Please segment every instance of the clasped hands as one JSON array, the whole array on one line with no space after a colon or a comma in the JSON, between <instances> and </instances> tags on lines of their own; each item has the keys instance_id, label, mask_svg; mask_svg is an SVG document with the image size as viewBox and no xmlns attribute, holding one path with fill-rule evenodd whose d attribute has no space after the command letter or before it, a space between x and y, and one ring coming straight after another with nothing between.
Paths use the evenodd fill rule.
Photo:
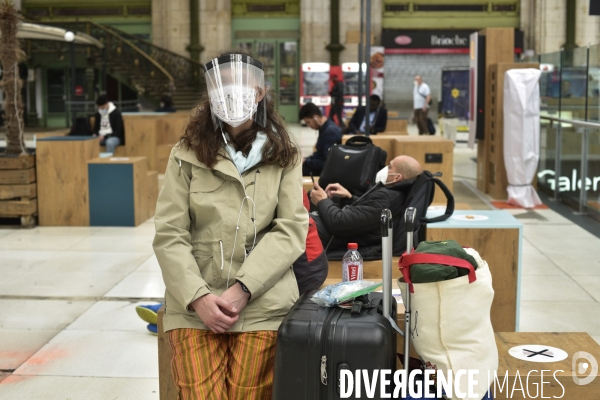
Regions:
<instances>
[{"instance_id":1,"label":"clasped hands","mask_svg":"<svg viewBox=\"0 0 600 400\"><path fill-rule=\"evenodd\" d=\"M228 331L238 319L241 312L247 304L250 297L250 294L243 291L240 285L236 282L219 296L212 294L207 294L193 301L190 305L205 325L214 333L223 333Z\"/></svg>"},{"instance_id":2,"label":"clasped hands","mask_svg":"<svg viewBox=\"0 0 600 400\"><path fill-rule=\"evenodd\" d=\"M310 199L313 204L316 205L321 201L327 198L330 198L334 196L338 196L344 198L352 198L351 193L341 185L338 183L334 183L330 184L324 189L321 188L316 181L310 195Z\"/></svg>"}]
</instances>

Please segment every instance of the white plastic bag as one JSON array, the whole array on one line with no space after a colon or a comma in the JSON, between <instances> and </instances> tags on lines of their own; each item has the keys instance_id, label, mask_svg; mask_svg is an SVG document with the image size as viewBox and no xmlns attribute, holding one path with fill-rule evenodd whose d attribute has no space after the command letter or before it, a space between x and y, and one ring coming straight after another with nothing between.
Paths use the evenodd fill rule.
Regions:
<instances>
[{"instance_id":1,"label":"white plastic bag","mask_svg":"<svg viewBox=\"0 0 600 400\"><path fill-rule=\"evenodd\" d=\"M341 282L331 285L329 285L315 293L311 299L314 302L324 307L331 307L360 296L374 291L383 284L380 283L362 280L358 280L354 281Z\"/></svg>"}]
</instances>

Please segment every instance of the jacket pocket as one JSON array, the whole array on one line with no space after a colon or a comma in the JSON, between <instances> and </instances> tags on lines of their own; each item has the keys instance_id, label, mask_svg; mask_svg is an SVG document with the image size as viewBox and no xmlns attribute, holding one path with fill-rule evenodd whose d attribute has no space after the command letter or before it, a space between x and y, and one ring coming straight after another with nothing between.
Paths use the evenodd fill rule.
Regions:
<instances>
[{"instance_id":1,"label":"jacket pocket","mask_svg":"<svg viewBox=\"0 0 600 400\"><path fill-rule=\"evenodd\" d=\"M291 266L284 274L280 280L270 289L261 296L253 301L253 305L266 317L270 317L274 318L279 317L285 317L291 308L298 299L299 295L298 286Z\"/></svg>"},{"instance_id":2,"label":"jacket pocket","mask_svg":"<svg viewBox=\"0 0 600 400\"><path fill-rule=\"evenodd\" d=\"M193 243L193 247L192 254L198 266L201 275L208 285L211 291L219 279L220 272L219 274L220 262L218 267L217 264L217 260L221 261L221 255L219 252L219 241L209 241L205 242L199 242Z\"/></svg>"}]
</instances>

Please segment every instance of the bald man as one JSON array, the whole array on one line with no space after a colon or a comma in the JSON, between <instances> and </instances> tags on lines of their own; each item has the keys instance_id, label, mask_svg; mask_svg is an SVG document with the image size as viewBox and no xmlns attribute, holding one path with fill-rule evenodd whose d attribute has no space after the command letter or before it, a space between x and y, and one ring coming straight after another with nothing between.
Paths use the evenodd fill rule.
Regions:
<instances>
[{"instance_id":1,"label":"bald man","mask_svg":"<svg viewBox=\"0 0 600 400\"><path fill-rule=\"evenodd\" d=\"M348 243L358 243L359 251L364 259L381 259L381 234L380 221L381 211L387 208L392 211L394 224L393 255L400 255L404 252L406 245L404 229L404 223L399 223L402 219L402 206L411 187L412 179L424 171L418 161L411 157L403 155L393 159L390 164L378 172L376 180L377 184L361 197L356 198L346 189L338 183L329 184L324 190L315 182L315 187L311 192L311 202L318 207L318 215L313 215L320 238L327 250L328 259L341 259L347 248ZM342 209L332 201L333 196L341 197L346 205Z\"/></svg>"}]
</instances>

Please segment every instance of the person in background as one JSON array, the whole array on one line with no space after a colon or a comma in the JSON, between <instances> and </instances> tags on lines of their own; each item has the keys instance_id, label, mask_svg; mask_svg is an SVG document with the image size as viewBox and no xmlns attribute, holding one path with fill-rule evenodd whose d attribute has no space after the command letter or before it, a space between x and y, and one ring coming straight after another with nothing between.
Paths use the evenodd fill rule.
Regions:
<instances>
[{"instance_id":1,"label":"person in background","mask_svg":"<svg viewBox=\"0 0 600 400\"><path fill-rule=\"evenodd\" d=\"M335 114L338 120L337 125L343 128L345 124L343 120L344 92L344 86L342 81L340 81L336 74L332 78L333 85L332 89L329 93L331 97L331 104L329 116L330 119L335 122L333 118Z\"/></svg>"},{"instance_id":2,"label":"person in background","mask_svg":"<svg viewBox=\"0 0 600 400\"><path fill-rule=\"evenodd\" d=\"M93 135L99 138L101 146L106 146L106 152L114 153L116 147L125 144L124 127L122 115L115 105L111 102L109 102L106 95L102 95L97 98L96 103L98 110L95 116Z\"/></svg>"},{"instance_id":3,"label":"person in background","mask_svg":"<svg viewBox=\"0 0 600 400\"><path fill-rule=\"evenodd\" d=\"M154 111L157 112L163 112L172 113L177 111L175 107L174 106L173 101L171 97L167 95L163 95L160 99L160 107Z\"/></svg>"},{"instance_id":4,"label":"person in background","mask_svg":"<svg viewBox=\"0 0 600 400\"><path fill-rule=\"evenodd\" d=\"M369 120L370 130L369 134L373 135L385 131L387 123L387 110L381 104L381 98L377 95L370 95L370 107ZM365 134L366 123L365 106L358 107L349 124L349 133L354 134Z\"/></svg>"},{"instance_id":5,"label":"person in background","mask_svg":"<svg viewBox=\"0 0 600 400\"><path fill-rule=\"evenodd\" d=\"M431 101L431 92L429 87L423 80L421 76L417 75L415 77L413 94L414 114L415 123L417 124L420 135L429 134L429 130L427 121L429 105Z\"/></svg>"},{"instance_id":6,"label":"person in background","mask_svg":"<svg viewBox=\"0 0 600 400\"><path fill-rule=\"evenodd\" d=\"M316 183L310 194L311 203L318 207L318 213L310 213L317 226L318 232L329 259L341 259L347 249L347 244L353 242L358 243L360 253L364 258L373 259L381 259L381 227L380 222L381 210L386 209L392 210L392 214L401 219L400 212L411 186L409 181L423 172L420 162L411 157L403 155L395 158L385 167L376 174L376 185L360 197L354 196L345 188L338 183L329 184L324 190ZM403 224L395 225L393 254L400 255L405 250L406 240ZM331 200L334 196L343 200L347 205L341 208Z\"/></svg>"},{"instance_id":7,"label":"person in background","mask_svg":"<svg viewBox=\"0 0 600 400\"><path fill-rule=\"evenodd\" d=\"M318 137L316 145L316 151L310 156L304 159L302 168L303 176L309 176L311 173L316 176L320 174L328 154L330 148L335 144L341 143L342 137L342 130L329 118L323 116L319 108L313 103L308 103L301 107L299 114L299 119L306 123L311 129L318 130Z\"/></svg>"}]
</instances>

